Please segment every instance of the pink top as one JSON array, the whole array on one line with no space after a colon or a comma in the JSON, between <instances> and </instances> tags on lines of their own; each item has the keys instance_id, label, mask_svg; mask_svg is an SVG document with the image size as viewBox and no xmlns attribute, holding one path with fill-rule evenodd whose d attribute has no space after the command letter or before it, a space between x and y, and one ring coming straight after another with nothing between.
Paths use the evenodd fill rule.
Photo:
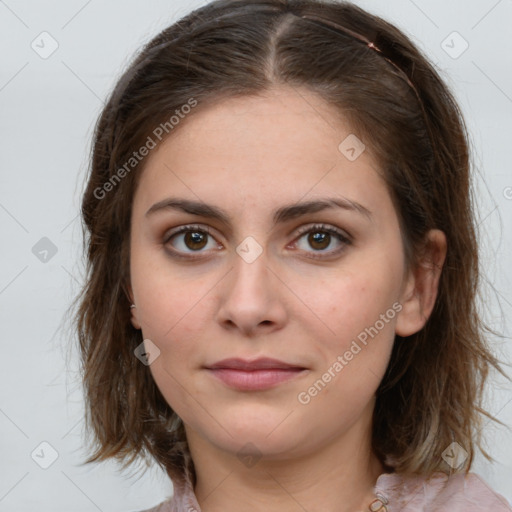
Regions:
<instances>
[{"instance_id":1,"label":"pink top","mask_svg":"<svg viewBox=\"0 0 512 512\"><path fill-rule=\"evenodd\" d=\"M465 474L461 473L449 476L439 471L429 478L414 476L406 476L396 473L384 473L379 476L374 487L374 493L380 493L388 499L387 512L512 512L512 508L504 497L491 489L480 476L474 473ZM185 485L174 485L174 495L159 505L143 512L201 512L190 480L186 479Z\"/></svg>"}]
</instances>

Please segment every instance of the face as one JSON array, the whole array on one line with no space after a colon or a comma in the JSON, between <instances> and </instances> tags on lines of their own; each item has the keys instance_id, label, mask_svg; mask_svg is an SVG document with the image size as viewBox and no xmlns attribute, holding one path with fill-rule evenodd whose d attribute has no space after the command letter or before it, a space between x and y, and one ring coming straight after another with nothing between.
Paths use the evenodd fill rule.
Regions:
<instances>
[{"instance_id":1,"label":"face","mask_svg":"<svg viewBox=\"0 0 512 512\"><path fill-rule=\"evenodd\" d=\"M374 405L374 394L386 370L394 340L406 311L401 307L410 292L398 219L389 194L368 149L356 157L362 146L354 146L354 132L347 123L333 116L331 108L311 92L280 88L256 97L230 99L195 112L150 154L133 201L131 243L132 324L161 352L148 368L163 396L184 422L187 430L217 447L235 453L249 441L269 457L308 452L359 425L368 425ZM290 366L263 370L212 369L216 362L235 357L250 362L263 358L275 359ZM203 210L184 204L178 201L200 202Z\"/></svg>"}]
</instances>

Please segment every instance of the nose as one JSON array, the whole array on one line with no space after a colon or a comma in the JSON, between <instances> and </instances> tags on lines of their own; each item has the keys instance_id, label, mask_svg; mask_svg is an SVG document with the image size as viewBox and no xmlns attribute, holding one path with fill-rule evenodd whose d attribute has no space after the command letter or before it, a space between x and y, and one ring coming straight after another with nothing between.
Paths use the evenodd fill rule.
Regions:
<instances>
[{"instance_id":1,"label":"nose","mask_svg":"<svg viewBox=\"0 0 512 512\"><path fill-rule=\"evenodd\" d=\"M282 328L285 324L287 316L287 310L285 306L286 292L290 294L278 273L270 268L265 251L254 260L250 263L235 253L233 267L220 285L220 291L218 315L218 321L225 329L238 330L246 336L256 336L259 332L267 334Z\"/></svg>"}]
</instances>

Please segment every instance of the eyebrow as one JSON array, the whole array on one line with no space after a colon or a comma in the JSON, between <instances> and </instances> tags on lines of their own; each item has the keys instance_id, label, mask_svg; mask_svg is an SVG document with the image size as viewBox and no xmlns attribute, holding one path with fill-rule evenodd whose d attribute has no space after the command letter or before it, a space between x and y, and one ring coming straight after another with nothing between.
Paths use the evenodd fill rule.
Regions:
<instances>
[{"instance_id":1,"label":"eyebrow","mask_svg":"<svg viewBox=\"0 0 512 512\"><path fill-rule=\"evenodd\" d=\"M371 211L362 205L352 200L342 197L325 198L304 202L287 205L279 208L274 211L273 220L274 224L283 223L307 214L314 213L325 210L338 208L359 213L371 221L373 220ZM194 215L215 219L228 226L231 226L231 219L228 213L220 208L203 202L186 199L170 197L158 202L149 208L145 215L147 217L159 211L172 210L179 210Z\"/></svg>"}]
</instances>

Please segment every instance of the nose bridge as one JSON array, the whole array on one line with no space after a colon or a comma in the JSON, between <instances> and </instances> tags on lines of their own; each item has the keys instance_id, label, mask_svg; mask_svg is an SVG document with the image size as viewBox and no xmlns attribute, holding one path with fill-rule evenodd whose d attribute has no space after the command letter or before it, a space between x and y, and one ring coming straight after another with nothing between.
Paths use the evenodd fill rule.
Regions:
<instances>
[{"instance_id":1,"label":"nose bridge","mask_svg":"<svg viewBox=\"0 0 512 512\"><path fill-rule=\"evenodd\" d=\"M247 237L237 247L233 259L233 267L223 286L220 296L218 316L219 322L225 326L235 327L247 334L263 326L275 328L282 327L285 321L286 313L284 305L280 299L279 283L270 267L269 254L253 237Z\"/></svg>"},{"instance_id":2,"label":"nose bridge","mask_svg":"<svg viewBox=\"0 0 512 512\"><path fill-rule=\"evenodd\" d=\"M237 293L263 293L269 283L268 252L253 236L248 236L235 248L234 265L232 276L231 290Z\"/></svg>"}]
</instances>

